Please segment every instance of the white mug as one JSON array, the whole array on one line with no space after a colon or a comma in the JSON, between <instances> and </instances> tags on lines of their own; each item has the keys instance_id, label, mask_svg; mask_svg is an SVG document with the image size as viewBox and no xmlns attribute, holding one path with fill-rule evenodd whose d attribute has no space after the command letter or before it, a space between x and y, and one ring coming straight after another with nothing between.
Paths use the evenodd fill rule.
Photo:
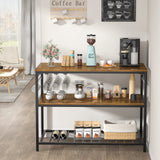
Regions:
<instances>
[{"instance_id":1,"label":"white mug","mask_svg":"<svg viewBox=\"0 0 160 160\"><path fill-rule=\"evenodd\" d=\"M76 24L77 22L76 18L72 19L71 20L72 24Z\"/></svg>"},{"instance_id":2,"label":"white mug","mask_svg":"<svg viewBox=\"0 0 160 160\"><path fill-rule=\"evenodd\" d=\"M68 14L68 10L66 9L62 11L63 16L64 15L67 15Z\"/></svg>"},{"instance_id":3,"label":"white mug","mask_svg":"<svg viewBox=\"0 0 160 160\"><path fill-rule=\"evenodd\" d=\"M58 19L56 18L55 17L52 21L54 25L55 24L58 23Z\"/></svg>"},{"instance_id":4,"label":"white mug","mask_svg":"<svg viewBox=\"0 0 160 160\"><path fill-rule=\"evenodd\" d=\"M113 63L113 61L111 60L107 60L107 64L112 65Z\"/></svg>"},{"instance_id":5,"label":"white mug","mask_svg":"<svg viewBox=\"0 0 160 160\"><path fill-rule=\"evenodd\" d=\"M105 60L100 60L99 64L101 65L99 66L103 66L107 63L106 62Z\"/></svg>"},{"instance_id":6,"label":"white mug","mask_svg":"<svg viewBox=\"0 0 160 160\"><path fill-rule=\"evenodd\" d=\"M81 24L85 24L86 23L86 19L85 18L81 18L83 19L80 19Z\"/></svg>"}]
</instances>

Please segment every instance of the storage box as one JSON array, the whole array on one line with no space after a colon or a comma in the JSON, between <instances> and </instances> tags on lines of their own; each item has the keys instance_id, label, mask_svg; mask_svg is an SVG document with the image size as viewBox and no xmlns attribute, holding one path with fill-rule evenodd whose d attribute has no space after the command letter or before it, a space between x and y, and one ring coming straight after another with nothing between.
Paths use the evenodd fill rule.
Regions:
<instances>
[{"instance_id":1,"label":"storage box","mask_svg":"<svg viewBox=\"0 0 160 160\"><path fill-rule=\"evenodd\" d=\"M83 121L75 121L75 130L76 134L75 132L75 137L78 139L80 139L84 137L84 125Z\"/></svg>"},{"instance_id":2,"label":"storage box","mask_svg":"<svg viewBox=\"0 0 160 160\"><path fill-rule=\"evenodd\" d=\"M92 121L92 125L93 135L92 134L93 139L99 139L101 135L101 130L100 121Z\"/></svg>"},{"instance_id":3,"label":"storage box","mask_svg":"<svg viewBox=\"0 0 160 160\"><path fill-rule=\"evenodd\" d=\"M90 121L84 121L84 138L86 139L91 138L92 134L92 122Z\"/></svg>"},{"instance_id":4,"label":"storage box","mask_svg":"<svg viewBox=\"0 0 160 160\"><path fill-rule=\"evenodd\" d=\"M135 140L136 138L137 126L135 121L133 120L131 121L120 121L114 122L104 121L104 139L109 140Z\"/></svg>"}]
</instances>

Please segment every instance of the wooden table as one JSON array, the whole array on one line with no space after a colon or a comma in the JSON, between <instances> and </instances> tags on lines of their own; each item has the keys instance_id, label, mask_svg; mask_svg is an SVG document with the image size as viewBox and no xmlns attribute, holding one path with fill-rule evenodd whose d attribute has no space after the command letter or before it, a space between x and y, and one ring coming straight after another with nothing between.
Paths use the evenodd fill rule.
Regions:
<instances>
[{"instance_id":1,"label":"wooden table","mask_svg":"<svg viewBox=\"0 0 160 160\"><path fill-rule=\"evenodd\" d=\"M12 71L8 72L0 72L0 86L7 86L8 88L8 92L10 95L10 91L9 80L14 79L15 81L15 83L17 86L16 75L18 71L18 68L14 68Z\"/></svg>"}]
</instances>

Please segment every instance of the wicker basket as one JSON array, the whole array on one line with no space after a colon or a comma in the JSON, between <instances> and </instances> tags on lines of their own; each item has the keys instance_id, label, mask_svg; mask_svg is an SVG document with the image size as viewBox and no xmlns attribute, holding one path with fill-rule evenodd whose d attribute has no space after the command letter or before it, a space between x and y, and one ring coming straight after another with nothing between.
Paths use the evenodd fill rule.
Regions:
<instances>
[{"instance_id":1,"label":"wicker basket","mask_svg":"<svg viewBox=\"0 0 160 160\"><path fill-rule=\"evenodd\" d=\"M120 133L112 132L104 132L104 139L107 140L136 140L136 132L124 133L118 132Z\"/></svg>"},{"instance_id":2,"label":"wicker basket","mask_svg":"<svg viewBox=\"0 0 160 160\"><path fill-rule=\"evenodd\" d=\"M113 123L113 122L108 121L104 121L104 139L109 140L136 140L136 136L137 128L136 122L134 120L128 121L124 120L126 121L118 121Z\"/></svg>"}]
</instances>

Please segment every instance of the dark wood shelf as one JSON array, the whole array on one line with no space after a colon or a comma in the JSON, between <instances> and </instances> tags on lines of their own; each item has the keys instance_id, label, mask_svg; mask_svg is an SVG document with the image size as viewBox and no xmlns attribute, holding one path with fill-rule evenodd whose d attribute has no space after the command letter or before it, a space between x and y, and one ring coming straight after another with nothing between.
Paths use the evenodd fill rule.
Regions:
<instances>
[{"instance_id":1,"label":"dark wood shelf","mask_svg":"<svg viewBox=\"0 0 160 160\"><path fill-rule=\"evenodd\" d=\"M100 134L102 134L102 138L97 140L96 139L92 139L88 140L90 139L77 140L72 136L71 137L69 136L66 140L62 140L58 139L59 140L54 140L51 138L52 130L46 130L44 133L43 137L39 139L40 143L38 144L42 145L46 145L50 144L51 145L142 145L144 143L143 138L144 137L140 137L140 135L138 131L136 140L105 140L103 137L103 132ZM73 130L69 130L68 132L74 135L74 131Z\"/></svg>"},{"instance_id":2,"label":"dark wood shelf","mask_svg":"<svg viewBox=\"0 0 160 160\"><path fill-rule=\"evenodd\" d=\"M90 106L94 107L93 106L124 106L144 106L144 103L142 98L141 95L138 95L136 101L130 101L127 94L127 98L123 98L115 99L115 98L111 100L102 100L104 101L99 100L95 100L87 98L80 100L78 100L74 98L74 94L67 94L65 99L63 100L57 100L56 95L55 96L53 100L46 100L45 95L45 93L41 98L39 102L39 106L70 106L82 106L86 107Z\"/></svg>"},{"instance_id":3,"label":"dark wood shelf","mask_svg":"<svg viewBox=\"0 0 160 160\"><path fill-rule=\"evenodd\" d=\"M38 67L36 68L36 72L50 72L57 73L55 72L62 73L138 73L147 72L147 69L144 64L142 64L138 67L120 67L119 63L118 65L117 63L115 67L104 67L106 68L99 66L99 64L98 63L96 67L89 67L85 65L87 64L83 64L83 66L82 67L78 67L76 63L74 67L62 67L60 63L54 63L55 67L48 67L48 63L40 63Z\"/></svg>"}]
</instances>

